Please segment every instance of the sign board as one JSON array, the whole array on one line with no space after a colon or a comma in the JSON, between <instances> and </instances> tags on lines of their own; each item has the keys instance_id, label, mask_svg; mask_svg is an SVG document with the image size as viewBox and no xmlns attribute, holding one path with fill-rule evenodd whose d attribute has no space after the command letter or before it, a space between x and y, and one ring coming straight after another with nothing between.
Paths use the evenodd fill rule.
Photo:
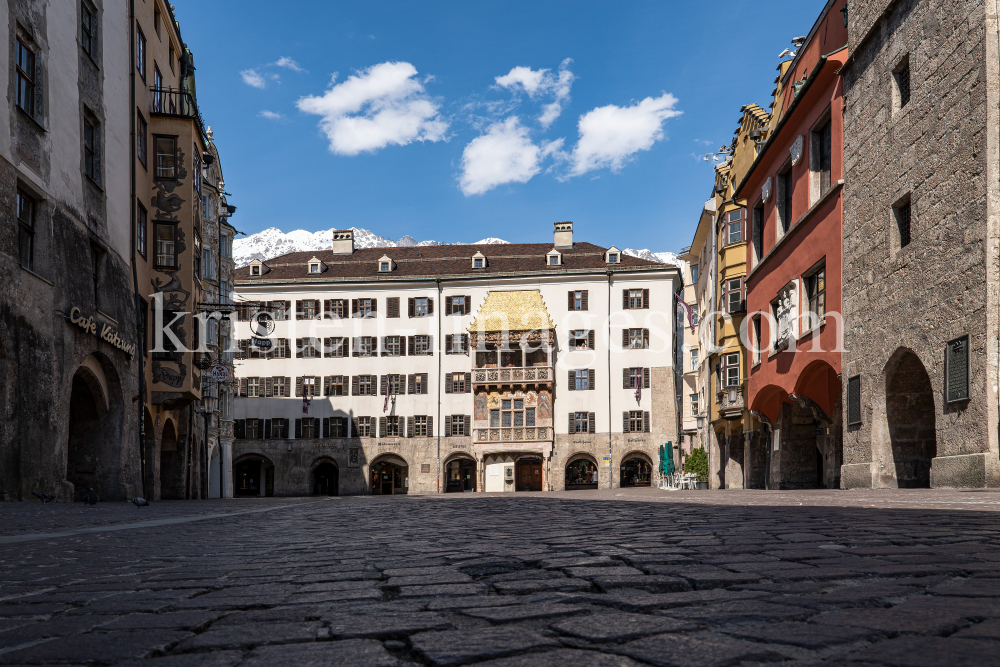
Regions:
<instances>
[{"instance_id":1,"label":"sign board","mask_svg":"<svg viewBox=\"0 0 1000 667\"><path fill-rule=\"evenodd\" d=\"M966 335L946 343L945 362L945 386L946 402L951 403L965 401L971 399L970 382L970 337Z\"/></svg>"},{"instance_id":2,"label":"sign board","mask_svg":"<svg viewBox=\"0 0 1000 667\"><path fill-rule=\"evenodd\" d=\"M229 371L227 367L221 364L216 364L211 367L211 378L217 382L226 382L229 378Z\"/></svg>"},{"instance_id":3,"label":"sign board","mask_svg":"<svg viewBox=\"0 0 1000 667\"><path fill-rule=\"evenodd\" d=\"M266 350L271 349L272 345L272 340L266 339L253 337L249 340L251 340L251 344L258 348Z\"/></svg>"},{"instance_id":4,"label":"sign board","mask_svg":"<svg viewBox=\"0 0 1000 667\"><path fill-rule=\"evenodd\" d=\"M250 327L253 334L259 337L266 338L274 331L275 325L273 317L267 312L259 311L251 318Z\"/></svg>"},{"instance_id":5,"label":"sign board","mask_svg":"<svg viewBox=\"0 0 1000 667\"><path fill-rule=\"evenodd\" d=\"M610 466L611 464L611 457L609 456L603 456L603 461L606 466Z\"/></svg>"}]
</instances>

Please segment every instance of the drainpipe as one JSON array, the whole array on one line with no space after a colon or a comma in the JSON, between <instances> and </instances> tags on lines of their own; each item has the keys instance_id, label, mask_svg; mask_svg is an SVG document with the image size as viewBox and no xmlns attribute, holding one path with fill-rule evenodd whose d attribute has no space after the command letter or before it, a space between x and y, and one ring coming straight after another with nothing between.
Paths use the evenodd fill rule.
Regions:
<instances>
[{"instance_id":1,"label":"drainpipe","mask_svg":"<svg viewBox=\"0 0 1000 667\"><path fill-rule=\"evenodd\" d=\"M437 470L436 493L441 494L440 482L441 472L441 432L443 428L443 423L441 417L441 410L442 402L441 398L442 386L442 358L444 351L441 335L442 329L442 310L443 306L442 297L442 286L440 278L436 279L438 298L437 316L438 342L438 383L437 418Z\"/></svg>"},{"instance_id":2,"label":"drainpipe","mask_svg":"<svg viewBox=\"0 0 1000 667\"><path fill-rule=\"evenodd\" d=\"M136 101L135 78L135 0L130 0L129 8L130 30L130 191L130 219L131 259L138 344L139 352L136 356L138 361L139 397L138 401L140 472L143 498L150 499L145 472L146 463L145 440L145 418L144 338L145 332L142 323L142 314L136 263L136 221L135 212L136 190L136 130L135 115Z\"/></svg>"},{"instance_id":3,"label":"drainpipe","mask_svg":"<svg viewBox=\"0 0 1000 667\"><path fill-rule=\"evenodd\" d=\"M613 271L608 269L607 273L608 279L608 297L607 301L608 307L607 321L608 325L607 350L607 365L609 386L608 389L609 424L608 431L608 456L612 458L612 426L613 422L612 407L612 399L611 384L612 380L611 367L611 337L610 328L611 306L611 294ZM613 488L612 469L611 460L607 466L609 473L609 489Z\"/></svg>"}]
</instances>

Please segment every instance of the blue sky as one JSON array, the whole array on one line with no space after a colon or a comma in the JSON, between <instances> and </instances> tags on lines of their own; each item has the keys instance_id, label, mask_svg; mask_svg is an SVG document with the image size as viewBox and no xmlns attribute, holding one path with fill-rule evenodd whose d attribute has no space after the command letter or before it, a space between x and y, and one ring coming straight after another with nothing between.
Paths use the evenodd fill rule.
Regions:
<instances>
[{"instance_id":1,"label":"blue sky","mask_svg":"<svg viewBox=\"0 0 1000 667\"><path fill-rule=\"evenodd\" d=\"M361 227L395 239L407 233L420 239L469 242L493 235L518 243L550 240L553 221L574 220L577 240L662 251L688 246L699 211L712 186L711 166L697 157L730 141L743 103L769 104L779 54L794 36L807 34L824 0L782 0L768 4L741 0L633 2L294 2L173 0L185 40L196 56L199 105L220 149L230 202L239 206L233 224L248 234L273 226L283 230Z\"/></svg>"}]
</instances>

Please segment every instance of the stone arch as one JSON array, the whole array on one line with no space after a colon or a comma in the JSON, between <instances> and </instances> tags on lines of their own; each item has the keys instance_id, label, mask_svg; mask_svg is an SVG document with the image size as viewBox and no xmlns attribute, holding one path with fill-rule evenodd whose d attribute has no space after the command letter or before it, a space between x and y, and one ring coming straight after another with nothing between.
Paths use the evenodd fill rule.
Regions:
<instances>
[{"instance_id":1,"label":"stone arch","mask_svg":"<svg viewBox=\"0 0 1000 667\"><path fill-rule=\"evenodd\" d=\"M568 458L564 472L564 490L582 490L598 488L599 476L599 464L595 455L587 452L578 452Z\"/></svg>"},{"instance_id":2,"label":"stone arch","mask_svg":"<svg viewBox=\"0 0 1000 667\"><path fill-rule=\"evenodd\" d=\"M653 463L651 458L647 453L638 450L634 450L624 455L621 459L619 482L620 486L624 487L633 486L651 486L652 479Z\"/></svg>"},{"instance_id":3,"label":"stone arch","mask_svg":"<svg viewBox=\"0 0 1000 667\"><path fill-rule=\"evenodd\" d=\"M245 453L235 459L233 463L234 496L239 497L272 497L274 493L274 474L275 466L267 457L259 453Z\"/></svg>"},{"instance_id":4,"label":"stone arch","mask_svg":"<svg viewBox=\"0 0 1000 667\"><path fill-rule=\"evenodd\" d=\"M328 456L321 456L313 461L310 467L310 473L311 491L312 495L325 496L335 496L339 495L339 466L335 460Z\"/></svg>"},{"instance_id":5,"label":"stone arch","mask_svg":"<svg viewBox=\"0 0 1000 667\"><path fill-rule=\"evenodd\" d=\"M810 363L799 375L794 391L789 397L792 401L812 414L816 425L816 443L819 459L817 463L818 488L840 488L840 471L843 464L843 419L842 415L841 380L831 365L824 360L817 360Z\"/></svg>"},{"instance_id":6,"label":"stone arch","mask_svg":"<svg viewBox=\"0 0 1000 667\"><path fill-rule=\"evenodd\" d=\"M117 373L108 360L97 352L83 359L72 376L69 399L69 423L66 453L66 479L71 485L76 498L83 489L93 488L102 500L121 500L135 490L124 486L121 473L122 433L125 414L121 387Z\"/></svg>"},{"instance_id":7,"label":"stone arch","mask_svg":"<svg viewBox=\"0 0 1000 667\"><path fill-rule=\"evenodd\" d=\"M409 463L401 456L394 453L388 453L378 456L372 460L368 467L369 471L368 480L368 492L374 495L386 495L407 494L409 485Z\"/></svg>"},{"instance_id":8,"label":"stone arch","mask_svg":"<svg viewBox=\"0 0 1000 667\"><path fill-rule=\"evenodd\" d=\"M465 452L455 452L448 456L443 463L444 479L444 493L469 492L475 492L479 466L472 454Z\"/></svg>"},{"instance_id":9,"label":"stone arch","mask_svg":"<svg viewBox=\"0 0 1000 667\"><path fill-rule=\"evenodd\" d=\"M899 488L928 488L930 484L930 471L932 459L937 455L935 398L929 375L924 365L916 353L906 348L899 348L891 357L885 368L885 415L887 432L895 475L895 485Z\"/></svg>"}]
</instances>

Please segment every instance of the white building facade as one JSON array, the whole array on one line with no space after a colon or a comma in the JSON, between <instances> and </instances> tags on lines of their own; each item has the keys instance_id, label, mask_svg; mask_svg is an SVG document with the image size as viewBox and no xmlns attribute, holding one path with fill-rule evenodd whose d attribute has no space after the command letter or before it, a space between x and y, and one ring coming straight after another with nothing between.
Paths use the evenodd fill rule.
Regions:
<instances>
[{"instance_id":1,"label":"white building facade","mask_svg":"<svg viewBox=\"0 0 1000 667\"><path fill-rule=\"evenodd\" d=\"M598 488L649 484L659 463L659 447L677 442L675 294L682 286L678 268L623 255L618 249L573 242L572 223L556 223L554 243L354 249L351 231L334 233L334 250L291 254L236 270L236 370L240 396L236 398L232 477L235 495L377 494L494 491L503 492Z\"/></svg>"}]
</instances>

